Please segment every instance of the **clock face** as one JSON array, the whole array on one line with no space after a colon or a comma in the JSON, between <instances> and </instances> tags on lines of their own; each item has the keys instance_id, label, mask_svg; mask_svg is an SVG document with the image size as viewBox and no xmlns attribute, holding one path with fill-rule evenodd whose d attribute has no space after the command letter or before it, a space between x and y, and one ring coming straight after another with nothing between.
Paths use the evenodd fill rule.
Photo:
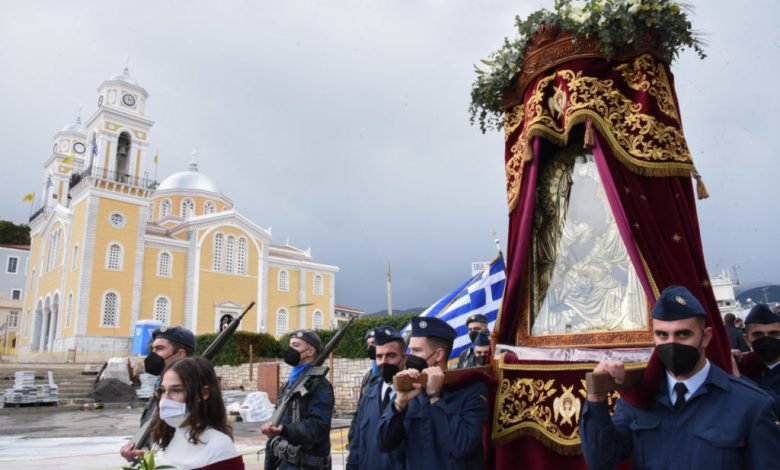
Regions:
<instances>
[{"instance_id":1,"label":"clock face","mask_svg":"<svg viewBox=\"0 0 780 470\"><path fill-rule=\"evenodd\" d=\"M122 99L123 103L128 106L133 106L135 103L135 99L132 95L128 94L124 94Z\"/></svg>"},{"instance_id":2,"label":"clock face","mask_svg":"<svg viewBox=\"0 0 780 470\"><path fill-rule=\"evenodd\" d=\"M76 142L73 147L76 152L80 154L82 154L85 152L86 148L84 144L80 142Z\"/></svg>"},{"instance_id":3,"label":"clock face","mask_svg":"<svg viewBox=\"0 0 780 470\"><path fill-rule=\"evenodd\" d=\"M104 98L101 94L98 99L98 106L101 107L103 103Z\"/></svg>"}]
</instances>

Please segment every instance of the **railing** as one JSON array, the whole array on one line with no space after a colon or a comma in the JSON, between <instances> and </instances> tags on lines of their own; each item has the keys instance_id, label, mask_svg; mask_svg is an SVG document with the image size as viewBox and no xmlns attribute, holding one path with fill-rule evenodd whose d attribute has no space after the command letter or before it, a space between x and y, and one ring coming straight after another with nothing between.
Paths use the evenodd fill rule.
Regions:
<instances>
[{"instance_id":1,"label":"railing","mask_svg":"<svg viewBox=\"0 0 780 470\"><path fill-rule=\"evenodd\" d=\"M73 188L81 182L85 177L91 177L105 181L112 181L137 187L148 189L156 189L158 183L147 176L141 177L137 177L123 172L119 172L99 167L90 167L80 173L72 175L69 184L69 189Z\"/></svg>"},{"instance_id":2,"label":"railing","mask_svg":"<svg viewBox=\"0 0 780 470\"><path fill-rule=\"evenodd\" d=\"M32 222L33 220L44 212L46 208L47 207L43 206L34 212L32 214L29 218L28 222Z\"/></svg>"}]
</instances>

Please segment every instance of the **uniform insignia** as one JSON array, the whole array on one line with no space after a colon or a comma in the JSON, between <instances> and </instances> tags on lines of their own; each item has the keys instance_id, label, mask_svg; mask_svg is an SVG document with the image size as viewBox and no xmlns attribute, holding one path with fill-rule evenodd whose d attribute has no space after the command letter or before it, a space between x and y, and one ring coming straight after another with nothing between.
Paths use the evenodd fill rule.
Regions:
<instances>
[{"instance_id":1,"label":"uniform insignia","mask_svg":"<svg viewBox=\"0 0 780 470\"><path fill-rule=\"evenodd\" d=\"M376 331L373 330L369 331L369 336L375 336L375 332Z\"/></svg>"},{"instance_id":2,"label":"uniform insignia","mask_svg":"<svg viewBox=\"0 0 780 470\"><path fill-rule=\"evenodd\" d=\"M676 302L679 304L684 306L688 304L687 303L685 299L681 296L680 297L679 295L675 297Z\"/></svg>"},{"instance_id":3,"label":"uniform insignia","mask_svg":"<svg viewBox=\"0 0 780 470\"><path fill-rule=\"evenodd\" d=\"M420 328L425 329L427 326L427 322L423 320L421 322L420 320L419 324L418 324Z\"/></svg>"},{"instance_id":4,"label":"uniform insignia","mask_svg":"<svg viewBox=\"0 0 780 470\"><path fill-rule=\"evenodd\" d=\"M299 331L296 336L299 338L302 338L303 336L303 332L301 332Z\"/></svg>"},{"instance_id":5,"label":"uniform insignia","mask_svg":"<svg viewBox=\"0 0 780 470\"><path fill-rule=\"evenodd\" d=\"M160 326L159 329L160 332L163 333L167 331L167 326L163 325L164 326Z\"/></svg>"},{"instance_id":6,"label":"uniform insignia","mask_svg":"<svg viewBox=\"0 0 780 470\"><path fill-rule=\"evenodd\" d=\"M468 318L468 322L471 322L475 320L477 318L474 316L472 316Z\"/></svg>"},{"instance_id":7,"label":"uniform insignia","mask_svg":"<svg viewBox=\"0 0 780 470\"><path fill-rule=\"evenodd\" d=\"M389 336L390 334L391 336L391 332L390 331L386 329L385 331L384 329L384 333Z\"/></svg>"}]
</instances>

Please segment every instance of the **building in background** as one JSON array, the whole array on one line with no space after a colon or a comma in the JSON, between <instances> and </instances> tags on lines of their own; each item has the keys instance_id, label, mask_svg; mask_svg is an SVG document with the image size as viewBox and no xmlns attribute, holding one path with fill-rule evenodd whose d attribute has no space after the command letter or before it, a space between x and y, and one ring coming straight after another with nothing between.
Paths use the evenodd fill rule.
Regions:
<instances>
[{"instance_id":1,"label":"building in background","mask_svg":"<svg viewBox=\"0 0 780 470\"><path fill-rule=\"evenodd\" d=\"M168 325L183 325L198 334L219 331L255 299L258 306L244 318L240 330L267 332L279 336L298 327L324 328L334 323L335 266L315 262L309 249L273 244L271 230L255 224L236 210L233 202L213 179L199 171L195 151L187 168L164 179L159 185L151 178L148 163L157 164L157 157L149 154L149 133L154 123L145 113L148 92L126 71L103 82L98 89L96 110L83 125L80 119L55 134L52 155L44 162L40 207L31 217L31 247L25 299L19 327L19 354L62 353L71 350L97 358L129 353L135 323L142 319L156 319Z\"/></svg>"},{"instance_id":2,"label":"building in background","mask_svg":"<svg viewBox=\"0 0 780 470\"><path fill-rule=\"evenodd\" d=\"M337 329L346 324L349 320L351 316L355 316L357 320L362 317L365 313L365 311L356 308L343 305L336 304L335 307L334 321L333 328Z\"/></svg>"},{"instance_id":3,"label":"building in background","mask_svg":"<svg viewBox=\"0 0 780 470\"><path fill-rule=\"evenodd\" d=\"M722 270L719 274L710 277L711 286L722 317L731 312L737 316L741 308L740 302L736 298L736 288L740 286L736 276L730 271Z\"/></svg>"},{"instance_id":4,"label":"building in background","mask_svg":"<svg viewBox=\"0 0 780 470\"><path fill-rule=\"evenodd\" d=\"M0 245L0 297L0 356L5 359L16 354L17 334L23 303L25 284L25 273L29 260L29 246L15 245Z\"/></svg>"}]
</instances>

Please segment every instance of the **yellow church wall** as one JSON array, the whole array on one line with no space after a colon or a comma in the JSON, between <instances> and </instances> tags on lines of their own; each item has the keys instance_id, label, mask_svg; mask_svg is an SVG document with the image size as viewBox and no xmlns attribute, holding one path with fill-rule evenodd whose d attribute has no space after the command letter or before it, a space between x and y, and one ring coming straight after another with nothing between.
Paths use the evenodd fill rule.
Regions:
<instances>
[{"instance_id":1,"label":"yellow church wall","mask_svg":"<svg viewBox=\"0 0 780 470\"><path fill-rule=\"evenodd\" d=\"M143 279L139 319L153 319L156 299L160 296L167 296L170 301L170 325L182 325L184 321L184 315L187 253L173 250L147 246L144 253ZM172 256L172 268L170 277L158 276L158 256L161 251L168 251Z\"/></svg>"},{"instance_id":2,"label":"yellow church wall","mask_svg":"<svg viewBox=\"0 0 780 470\"><path fill-rule=\"evenodd\" d=\"M330 308L331 277L329 273L315 272L310 272L306 273L307 279L306 283L307 289L305 303L313 303L313 305L307 307L307 328L313 328L313 315L316 310L320 310L323 314L323 321L322 327L326 329L330 326L331 315ZM318 273L323 279L323 287L321 296L314 294L314 278Z\"/></svg>"},{"instance_id":3,"label":"yellow church wall","mask_svg":"<svg viewBox=\"0 0 780 470\"><path fill-rule=\"evenodd\" d=\"M132 292L139 217L137 205L122 201L105 198L101 198L98 203L93 260L92 285L90 291L90 300L87 324L87 334L93 336L102 336L125 335L131 331L132 309ZM102 303L103 294L110 290L119 294L119 321L117 327L101 327ZM106 270L107 248L114 240L122 245L122 270ZM109 221L109 215L115 211L121 212L125 218L125 225L121 228L114 228Z\"/></svg>"},{"instance_id":4,"label":"yellow church wall","mask_svg":"<svg viewBox=\"0 0 780 470\"><path fill-rule=\"evenodd\" d=\"M300 309L292 307L300 304L299 298L300 280L300 272L298 268L285 266L284 267L269 265L268 272L268 319L267 332L276 336L276 319L277 311L281 308L285 308L288 312L288 332L301 328L299 320ZM289 275L289 288L286 292L278 290L278 274L281 269L286 269Z\"/></svg>"},{"instance_id":5,"label":"yellow church wall","mask_svg":"<svg viewBox=\"0 0 780 470\"><path fill-rule=\"evenodd\" d=\"M78 306L79 290L79 277L82 267L84 248L83 244L86 225L87 209L87 202L85 198L73 207L73 216L71 226L70 244L67 248L68 258L68 265L63 267L66 271L64 290L62 294L60 326L62 332L61 336L66 337L71 336L75 333L76 323L75 319ZM70 316L71 316L71 324L67 325L68 294L73 294ZM78 244L78 250L76 262L76 270L72 269L74 265L73 254L73 247Z\"/></svg>"},{"instance_id":6,"label":"yellow church wall","mask_svg":"<svg viewBox=\"0 0 780 470\"><path fill-rule=\"evenodd\" d=\"M42 263L38 263L36 269L42 268L43 275L38 279L38 298L43 299L45 308L45 301L46 297L52 297L52 301L55 294L61 287L62 273L65 245L67 238L67 234L66 229L62 223L57 222L50 228L45 237L40 239L43 243L40 245L46 247L43 252L43 258ZM53 270L47 271L47 260L52 254L48 252L48 237L57 230L62 230L57 256L57 263ZM60 292L60 305L62 305L62 292Z\"/></svg>"},{"instance_id":7,"label":"yellow church wall","mask_svg":"<svg viewBox=\"0 0 780 470\"><path fill-rule=\"evenodd\" d=\"M24 320L20 320L20 325L24 323L24 329L22 331L20 344L30 344L32 333L32 324L29 328L30 333L26 337L23 333L27 328L27 323L31 323L34 319L35 305L38 299L34 295L34 288L38 281L37 278L40 265L38 261L40 254L40 235L36 234L31 236L29 261L27 267L25 292L23 304L23 316ZM33 276L33 270L35 270L35 276ZM30 313L28 317L28 309Z\"/></svg>"},{"instance_id":8,"label":"yellow church wall","mask_svg":"<svg viewBox=\"0 0 780 470\"><path fill-rule=\"evenodd\" d=\"M215 204L215 212L220 212L227 208L226 204L218 199L195 195L168 195L155 197L153 203L155 220L160 218L161 203L166 199L171 201L171 215L181 217L181 202L185 199L191 199L195 204L195 215L203 215L205 203L209 201Z\"/></svg>"}]
</instances>

